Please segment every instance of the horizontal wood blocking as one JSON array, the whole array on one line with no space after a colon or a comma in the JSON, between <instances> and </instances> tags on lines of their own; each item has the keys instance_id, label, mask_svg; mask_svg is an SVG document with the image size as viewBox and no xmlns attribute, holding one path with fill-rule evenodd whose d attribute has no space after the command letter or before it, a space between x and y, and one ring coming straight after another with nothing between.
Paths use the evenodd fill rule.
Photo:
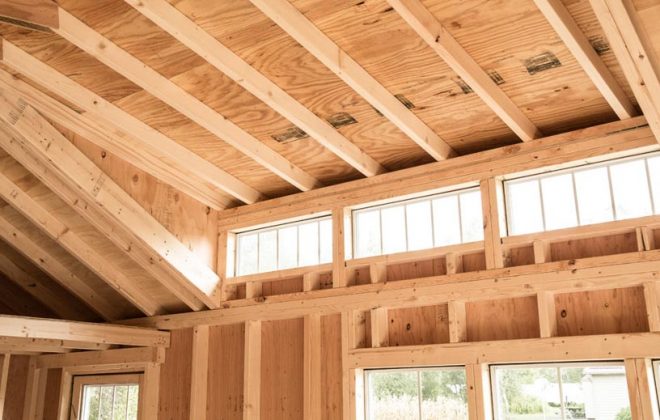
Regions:
<instances>
[{"instance_id":1,"label":"horizontal wood blocking","mask_svg":"<svg viewBox=\"0 0 660 420\"><path fill-rule=\"evenodd\" d=\"M135 348L116 349L101 351L92 351L40 356L36 359L38 368L43 368L50 369L68 367L97 366L105 366L109 365L122 366L135 366L140 364L155 363L163 363L165 359L164 349L160 347L139 347Z\"/></svg>"},{"instance_id":2,"label":"horizontal wood blocking","mask_svg":"<svg viewBox=\"0 0 660 420\"><path fill-rule=\"evenodd\" d=\"M348 364L351 368L388 368L392 367L454 365L488 363L521 363L578 360L609 360L636 357L657 357L660 353L660 333L633 333L631 334L619 334L528 339L469 343L454 343L448 344L359 349L349 351Z\"/></svg>"}]
</instances>

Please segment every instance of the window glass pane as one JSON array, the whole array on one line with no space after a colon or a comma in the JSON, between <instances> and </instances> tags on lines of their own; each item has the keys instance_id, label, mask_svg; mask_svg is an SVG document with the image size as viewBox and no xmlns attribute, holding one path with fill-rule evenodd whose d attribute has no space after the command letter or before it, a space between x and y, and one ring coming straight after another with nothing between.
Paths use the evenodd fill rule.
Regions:
<instances>
[{"instance_id":1,"label":"window glass pane","mask_svg":"<svg viewBox=\"0 0 660 420\"><path fill-rule=\"evenodd\" d=\"M426 200L406 205L407 232L408 248L409 251L429 248L433 247L432 227L431 216L431 207L430 202Z\"/></svg>"},{"instance_id":2,"label":"window glass pane","mask_svg":"<svg viewBox=\"0 0 660 420\"><path fill-rule=\"evenodd\" d=\"M299 243L300 255L299 266L315 265L318 264L319 258L319 240L318 223L316 222L299 225Z\"/></svg>"},{"instance_id":3,"label":"window glass pane","mask_svg":"<svg viewBox=\"0 0 660 420\"><path fill-rule=\"evenodd\" d=\"M462 241L465 243L483 240L483 214L481 202L481 196L480 191L476 190L474 191L460 194L461 219L462 233L463 234Z\"/></svg>"},{"instance_id":4,"label":"window glass pane","mask_svg":"<svg viewBox=\"0 0 660 420\"><path fill-rule=\"evenodd\" d=\"M113 403L112 420L126 420L126 414L128 391L128 386L124 385L116 386L114 392Z\"/></svg>"},{"instance_id":5,"label":"window glass pane","mask_svg":"<svg viewBox=\"0 0 660 420\"><path fill-rule=\"evenodd\" d=\"M113 401L113 386L101 386L100 404L100 408L99 413L98 420L111 420Z\"/></svg>"},{"instance_id":6,"label":"window glass pane","mask_svg":"<svg viewBox=\"0 0 660 420\"><path fill-rule=\"evenodd\" d=\"M624 367L615 365L605 365L601 366L577 367L561 367L563 401L567 419L575 419L616 420L631 419L630 408L628 397L626 377Z\"/></svg>"},{"instance_id":7,"label":"window glass pane","mask_svg":"<svg viewBox=\"0 0 660 420\"><path fill-rule=\"evenodd\" d=\"M655 214L660 214L660 156L658 156L647 159L647 163L649 171L649 177L651 182L652 192L655 210Z\"/></svg>"},{"instance_id":8,"label":"window glass pane","mask_svg":"<svg viewBox=\"0 0 660 420\"><path fill-rule=\"evenodd\" d=\"M457 195L450 195L432 200L433 210L433 216L435 239L435 246L442 246L460 243L461 239L458 199Z\"/></svg>"},{"instance_id":9,"label":"window glass pane","mask_svg":"<svg viewBox=\"0 0 660 420\"><path fill-rule=\"evenodd\" d=\"M393 207L386 207L381 210L381 215L383 227L382 235L383 234L382 244L383 248L383 254L387 254L406 251L405 211L403 206L397 206Z\"/></svg>"},{"instance_id":10,"label":"window glass pane","mask_svg":"<svg viewBox=\"0 0 660 420\"><path fill-rule=\"evenodd\" d=\"M635 160L611 165L610 170L617 220L646 216L652 214L651 200L646 171L646 166L644 160Z\"/></svg>"},{"instance_id":11,"label":"window glass pane","mask_svg":"<svg viewBox=\"0 0 660 420\"><path fill-rule=\"evenodd\" d=\"M539 190L539 182L535 179L526 181L519 181L507 183L507 201L509 208L509 218L511 234L515 235L543 231L543 221Z\"/></svg>"},{"instance_id":12,"label":"window glass pane","mask_svg":"<svg viewBox=\"0 0 660 420\"><path fill-rule=\"evenodd\" d=\"M380 212L377 208L376 210L366 211L361 211L356 214L356 238L357 236L356 251L357 257L363 257L377 255L381 254L380 221Z\"/></svg>"},{"instance_id":13,"label":"window glass pane","mask_svg":"<svg viewBox=\"0 0 660 420\"><path fill-rule=\"evenodd\" d=\"M100 395L100 387L96 386L85 386L84 389L82 403L82 419L94 419L98 418Z\"/></svg>"},{"instance_id":14,"label":"window glass pane","mask_svg":"<svg viewBox=\"0 0 660 420\"><path fill-rule=\"evenodd\" d=\"M239 256L238 261L238 275L244 275L256 273L258 269L257 253L258 249L258 238L257 234L251 234L247 235L242 235L238 237L238 249L237 251Z\"/></svg>"},{"instance_id":15,"label":"window glass pane","mask_svg":"<svg viewBox=\"0 0 660 420\"><path fill-rule=\"evenodd\" d=\"M368 385L369 389L368 400L368 420L420 420L418 393L419 386L417 372L413 371L401 370L403 371L377 371L369 372L368 377Z\"/></svg>"},{"instance_id":16,"label":"window glass pane","mask_svg":"<svg viewBox=\"0 0 660 420\"><path fill-rule=\"evenodd\" d=\"M320 224L320 263L328 263L332 261L332 222L330 219L326 219L319 222Z\"/></svg>"},{"instance_id":17,"label":"window glass pane","mask_svg":"<svg viewBox=\"0 0 660 420\"><path fill-rule=\"evenodd\" d=\"M544 212L546 224L545 228L548 230L564 228L577 226L578 224L576 208L574 196L572 174L568 173L566 174L556 175L541 179L541 185L543 196L543 200Z\"/></svg>"},{"instance_id":18,"label":"window glass pane","mask_svg":"<svg viewBox=\"0 0 660 420\"><path fill-rule=\"evenodd\" d=\"M278 229L278 269L283 269L296 267L298 262L298 245L297 241L298 237L297 226L291 226Z\"/></svg>"},{"instance_id":19,"label":"window glass pane","mask_svg":"<svg viewBox=\"0 0 660 420\"><path fill-rule=\"evenodd\" d=\"M461 367L460 369L424 370L420 371L421 377L422 400L421 415L422 420L468 420L467 394L465 370Z\"/></svg>"},{"instance_id":20,"label":"window glass pane","mask_svg":"<svg viewBox=\"0 0 660 420\"><path fill-rule=\"evenodd\" d=\"M533 367L495 367L496 405L495 415L497 420L562 420L562 413L559 383L559 374L557 368Z\"/></svg>"},{"instance_id":21,"label":"window glass pane","mask_svg":"<svg viewBox=\"0 0 660 420\"><path fill-rule=\"evenodd\" d=\"M259 272L273 271L277 269L277 230L268 231L259 233Z\"/></svg>"},{"instance_id":22,"label":"window glass pane","mask_svg":"<svg viewBox=\"0 0 660 420\"><path fill-rule=\"evenodd\" d=\"M599 167L594 169L582 170L575 173L575 179L578 202L578 208L582 225L588 224L599 223L613 220L613 215L608 178L608 171L606 167Z\"/></svg>"},{"instance_id":23,"label":"window glass pane","mask_svg":"<svg viewBox=\"0 0 660 420\"><path fill-rule=\"evenodd\" d=\"M137 420L138 414L139 386L134 384L127 384L115 385L110 384L106 385L84 385L82 391L81 420Z\"/></svg>"}]
</instances>

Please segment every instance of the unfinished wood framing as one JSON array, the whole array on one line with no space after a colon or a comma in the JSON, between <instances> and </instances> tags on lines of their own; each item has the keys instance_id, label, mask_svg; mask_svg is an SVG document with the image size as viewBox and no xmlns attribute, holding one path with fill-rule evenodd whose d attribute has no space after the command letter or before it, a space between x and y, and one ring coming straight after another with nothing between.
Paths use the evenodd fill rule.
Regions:
<instances>
[{"instance_id":1,"label":"unfinished wood framing","mask_svg":"<svg viewBox=\"0 0 660 420\"><path fill-rule=\"evenodd\" d=\"M260 321L249 321L245 323L244 368L243 396L244 400L243 407L243 420L256 420L260 419L261 413L261 360L262 349L261 342L262 330Z\"/></svg>"}]
</instances>

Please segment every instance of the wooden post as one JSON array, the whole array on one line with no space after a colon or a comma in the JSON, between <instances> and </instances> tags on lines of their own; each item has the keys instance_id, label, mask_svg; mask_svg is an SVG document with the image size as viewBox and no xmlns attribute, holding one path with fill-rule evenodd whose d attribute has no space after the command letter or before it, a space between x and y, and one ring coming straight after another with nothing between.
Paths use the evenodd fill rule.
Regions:
<instances>
[{"instance_id":1,"label":"wooden post","mask_svg":"<svg viewBox=\"0 0 660 420\"><path fill-rule=\"evenodd\" d=\"M636 227L636 234L638 249L638 251L649 251L655 249L655 239L654 235L653 230L646 226Z\"/></svg>"},{"instance_id":2,"label":"wooden post","mask_svg":"<svg viewBox=\"0 0 660 420\"><path fill-rule=\"evenodd\" d=\"M73 377L69 371L65 368L62 368L62 374L60 384L60 396L58 410L58 420L69 420L69 414L71 402L73 381Z\"/></svg>"},{"instance_id":3,"label":"wooden post","mask_svg":"<svg viewBox=\"0 0 660 420\"><path fill-rule=\"evenodd\" d=\"M348 366L349 353L354 347L355 334L354 315L353 311L344 311L341 315L342 359L342 420L350 420L354 419L354 411L351 415L351 408L354 404L351 392L354 386L352 379L355 371Z\"/></svg>"},{"instance_id":4,"label":"wooden post","mask_svg":"<svg viewBox=\"0 0 660 420\"><path fill-rule=\"evenodd\" d=\"M660 331L660 281L651 281L643 284L643 291L649 326L649 330L653 332Z\"/></svg>"},{"instance_id":5,"label":"wooden post","mask_svg":"<svg viewBox=\"0 0 660 420\"><path fill-rule=\"evenodd\" d=\"M5 400L7 386L9 369L11 354L7 353L0 356L2 358L2 362L0 366L0 419L5 418L3 417Z\"/></svg>"},{"instance_id":6,"label":"wooden post","mask_svg":"<svg viewBox=\"0 0 660 420\"><path fill-rule=\"evenodd\" d=\"M466 367L466 380L468 395L468 406L469 420L491 420L492 417L489 368L487 364L468 364Z\"/></svg>"},{"instance_id":7,"label":"wooden post","mask_svg":"<svg viewBox=\"0 0 660 420\"><path fill-rule=\"evenodd\" d=\"M534 262L537 264L547 263L552 261L551 256L551 249L550 244L544 241L540 240L535 240L533 243L534 258Z\"/></svg>"},{"instance_id":8,"label":"wooden post","mask_svg":"<svg viewBox=\"0 0 660 420\"><path fill-rule=\"evenodd\" d=\"M499 218L497 190L498 190L498 182L493 178L489 178L481 181L480 186L483 214L484 240L486 264L487 269L496 268L502 268L504 264L501 240Z\"/></svg>"},{"instance_id":9,"label":"wooden post","mask_svg":"<svg viewBox=\"0 0 660 420\"><path fill-rule=\"evenodd\" d=\"M653 378L652 365L649 359L637 358L625 360L625 366L631 410L632 418L638 420L658 420L658 405L656 392Z\"/></svg>"},{"instance_id":10,"label":"wooden post","mask_svg":"<svg viewBox=\"0 0 660 420\"><path fill-rule=\"evenodd\" d=\"M246 299L250 299L263 296L263 283L260 281L252 281L245 283L245 289Z\"/></svg>"},{"instance_id":11,"label":"wooden post","mask_svg":"<svg viewBox=\"0 0 660 420\"><path fill-rule=\"evenodd\" d=\"M260 420L261 380L261 321L246 321L245 326L244 368L244 387L243 391L244 395L243 420Z\"/></svg>"},{"instance_id":12,"label":"wooden post","mask_svg":"<svg viewBox=\"0 0 660 420\"><path fill-rule=\"evenodd\" d=\"M347 287L347 277L345 261L346 261L346 239L350 237L350 210L341 207L333 209L332 214L333 240L333 287Z\"/></svg>"},{"instance_id":13,"label":"wooden post","mask_svg":"<svg viewBox=\"0 0 660 420\"><path fill-rule=\"evenodd\" d=\"M467 341L466 314L466 305L464 301L450 301L448 304L448 316L449 326L450 342L453 343Z\"/></svg>"},{"instance_id":14,"label":"wooden post","mask_svg":"<svg viewBox=\"0 0 660 420\"><path fill-rule=\"evenodd\" d=\"M140 402L141 411L140 420L154 420L158 418L159 406L160 374L161 363L148 363L145 367L142 386Z\"/></svg>"},{"instance_id":15,"label":"wooden post","mask_svg":"<svg viewBox=\"0 0 660 420\"><path fill-rule=\"evenodd\" d=\"M555 301L554 293L548 292L539 292L537 295L537 303L539 319L540 338L552 337L557 335L557 325Z\"/></svg>"},{"instance_id":16,"label":"wooden post","mask_svg":"<svg viewBox=\"0 0 660 420\"><path fill-rule=\"evenodd\" d=\"M23 420L36 420L38 399L38 393L40 374L40 369L37 368L37 361L35 356L30 358L28 365L27 380L24 403L23 416Z\"/></svg>"},{"instance_id":17,"label":"wooden post","mask_svg":"<svg viewBox=\"0 0 660 420\"><path fill-rule=\"evenodd\" d=\"M370 279L371 283L385 283L387 280L387 268L386 264L382 263L374 263L369 265Z\"/></svg>"},{"instance_id":18,"label":"wooden post","mask_svg":"<svg viewBox=\"0 0 660 420\"><path fill-rule=\"evenodd\" d=\"M303 291L307 291L318 290L321 288L320 279L320 272L308 272L303 275Z\"/></svg>"},{"instance_id":19,"label":"wooden post","mask_svg":"<svg viewBox=\"0 0 660 420\"><path fill-rule=\"evenodd\" d=\"M319 314L312 314L304 317L304 385L303 390L304 394L303 398L304 402L304 419L319 419L322 417L321 410L321 397L322 391L321 368L322 364L321 355L321 319Z\"/></svg>"},{"instance_id":20,"label":"wooden post","mask_svg":"<svg viewBox=\"0 0 660 420\"><path fill-rule=\"evenodd\" d=\"M206 420L207 402L208 368L209 358L209 325L194 326L193 333L192 356L192 371L190 410L190 418L197 420Z\"/></svg>"},{"instance_id":21,"label":"wooden post","mask_svg":"<svg viewBox=\"0 0 660 420\"><path fill-rule=\"evenodd\" d=\"M463 271L463 261L462 256L454 252L451 252L445 255L446 273L447 275L459 273Z\"/></svg>"},{"instance_id":22,"label":"wooden post","mask_svg":"<svg viewBox=\"0 0 660 420\"><path fill-rule=\"evenodd\" d=\"M230 234L225 230L219 232L218 237L216 271L220 280L218 285L213 295L220 301L224 301L228 300L227 291L227 279L229 276L229 266L233 267L233 252L229 253L229 246ZM229 259L231 259L231 265L229 260Z\"/></svg>"},{"instance_id":23,"label":"wooden post","mask_svg":"<svg viewBox=\"0 0 660 420\"><path fill-rule=\"evenodd\" d=\"M371 347L375 348L380 347L385 347L389 346L388 312L387 308L381 308L371 309L370 316L371 338Z\"/></svg>"}]
</instances>

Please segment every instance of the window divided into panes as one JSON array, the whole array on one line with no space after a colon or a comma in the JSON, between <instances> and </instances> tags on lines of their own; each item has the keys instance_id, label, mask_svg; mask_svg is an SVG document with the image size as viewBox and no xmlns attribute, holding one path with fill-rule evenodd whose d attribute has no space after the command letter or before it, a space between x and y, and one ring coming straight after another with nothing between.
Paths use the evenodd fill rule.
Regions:
<instances>
[{"instance_id":1,"label":"window divided into panes","mask_svg":"<svg viewBox=\"0 0 660 420\"><path fill-rule=\"evenodd\" d=\"M478 188L475 188L383 205L353 211L354 239L353 244L355 257L364 257L425 249L435 247L483 240L481 196Z\"/></svg>"},{"instance_id":2,"label":"window divided into panes","mask_svg":"<svg viewBox=\"0 0 660 420\"><path fill-rule=\"evenodd\" d=\"M630 420L631 416L629 403L625 370L623 363L568 363L504 366L495 366L491 368L493 391L495 420L566 420L573 419L606 420Z\"/></svg>"},{"instance_id":3,"label":"window divided into panes","mask_svg":"<svg viewBox=\"0 0 660 420\"><path fill-rule=\"evenodd\" d=\"M366 420L468 420L466 377L464 367L450 367L445 368L370 370L365 371L366 403Z\"/></svg>"},{"instance_id":4,"label":"window divided into panes","mask_svg":"<svg viewBox=\"0 0 660 420\"><path fill-rule=\"evenodd\" d=\"M138 416L141 375L135 374L120 375L79 376L74 378L72 413L71 419L82 420L137 420Z\"/></svg>"},{"instance_id":5,"label":"window divided into panes","mask_svg":"<svg viewBox=\"0 0 660 420\"><path fill-rule=\"evenodd\" d=\"M647 216L660 213L660 153L615 160L604 163L587 165L577 168L540 175L505 181L505 199L509 234L516 235Z\"/></svg>"},{"instance_id":6,"label":"window divided into panes","mask_svg":"<svg viewBox=\"0 0 660 420\"><path fill-rule=\"evenodd\" d=\"M332 222L330 216L293 223L289 223L262 229L239 233L236 236L237 243L236 252L236 271L235 275L239 276L320 264L332 262Z\"/></svg>"}]
</instances>

